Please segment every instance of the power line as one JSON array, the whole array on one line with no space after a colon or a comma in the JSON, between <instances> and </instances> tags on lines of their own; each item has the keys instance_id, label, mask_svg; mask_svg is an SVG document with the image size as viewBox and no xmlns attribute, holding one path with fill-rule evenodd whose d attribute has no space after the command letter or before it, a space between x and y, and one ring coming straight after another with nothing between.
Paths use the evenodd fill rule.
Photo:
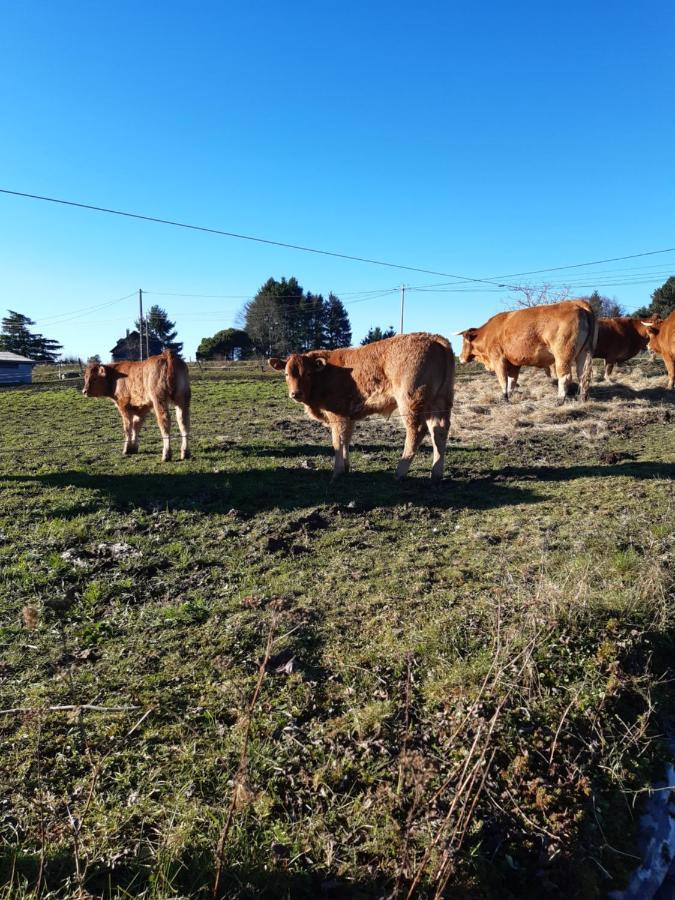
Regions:
<instances>
[{"instance_id":1,"label":"power line","mask_svg":"<svg viewBox=\"0 0 675 900\"><path fill-rule=\"evenodd\" d=\"M363 257L322 249L315 248L254 236L152 216L82 203L74 201L0 188L0 192L7 195L42 201L144 221L173 226L190 230L213 234L305 252L396 269L410 271L456 279L460 281L491 284L503 288L512 288L512 285L499 283L489 279L471 277Z\"/></svg>"}]
</instances>

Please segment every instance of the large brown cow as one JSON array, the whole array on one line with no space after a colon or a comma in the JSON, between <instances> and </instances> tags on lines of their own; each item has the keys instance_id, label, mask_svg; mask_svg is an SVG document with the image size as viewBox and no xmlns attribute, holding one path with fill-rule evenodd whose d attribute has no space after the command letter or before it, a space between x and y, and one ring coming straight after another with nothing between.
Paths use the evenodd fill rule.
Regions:
<instances>
[{"instance_id":1,"label":"large brown cow","mask_svg":"<svg viewBox=\"0 0 675 900\"><path fill-rule=\"evenodd\" d=\"M432 480L439 481L443 478L444 458L449 428L454 386L454 355L449 342L442 336L424 333L412 333L381 340L362 347L312 351L304 354L292 354L286 361L274 357L268 361L275 370L284 370L290 398L304 404L307 414L330 428L335 452L333 479L349 470L349 445L355 421L377 413L387 417L398 410L406 429L405 447L396 472L397 479L405 476L427 430L433 446Z\"/></svg>"},{"instance_id":2,"label":"large brown cow","mask_svg":"<svg viewBox=\"0 0 675 900\"><path fill-rule=\"evenodd\" d=\"M649 333L646 326L640 320L625 316L598 319L598 338L593 357L605 360L604 377L608 379L615 365L630 359L646 348L649 340Z\"/></svg>"},{"instance_id":3,"label":"large brown cow","mask_svg":"<svg viewBox=\"0 0 675 900\"><path fill-rule=\"evenodd\" d=\"M649 334L649 349L661 355L664 361L668 375L668 388L672 390L675 386L675 310L673 310L665 320L646 321L642 322Z\"/></svg>"},{"instance_id":4,"label":"large brown cow","mask_svg":"<svg viewBox=\"0 0 675 900\"><path fill-rule=\"evenodd\" d=\"M175 405L176 417L181 435L181 460L189 457L188 441L190 422L190 388L188 368L185 363L170 350L166 350L143 361L124 361L107 365L91 364L85 369L83 395L90 397L108 397L114 401L121 415L125 437L123 455L137 454L139 447L139 434L147 414L153 408L163 439L162 461L171 460L169 401Z\"/></svg>"},{"instance_id":5,"label":"large brown cow","mask_svg":"<svg viewBox=\"0 0 675 900\"><path fill-rule=\"evenodd\" d=\"M563 402L567 395L572 375L572 365L575 364L580 384L581 400L587 399L592 372L592 359L597 333L596 318L590 305L581 299L499 313L491 318L481 328L470 328L462 332L463 344L460 359L463 363L476 359L490 371L495 371L506 401L517 383L521 366L532 366L549 370L554 364L558 382L559 402Z\"/></svg>"}]
</instances>

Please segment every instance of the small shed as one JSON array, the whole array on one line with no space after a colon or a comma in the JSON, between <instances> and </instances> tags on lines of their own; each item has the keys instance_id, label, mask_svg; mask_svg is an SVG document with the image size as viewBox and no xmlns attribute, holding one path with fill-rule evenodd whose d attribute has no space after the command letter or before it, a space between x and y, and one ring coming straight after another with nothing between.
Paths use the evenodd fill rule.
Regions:
<instances>
[{"instance_id":1,"label":"small shed","mask_svg":"<svg viewBox=\"0 0 675 900\"><path fill-rule=\"evenodd\" d=\"M31 384L33 367L36 363L31 359L9 351L0 351L0 385L25 384Z\"/></svg>"}]
</instances>

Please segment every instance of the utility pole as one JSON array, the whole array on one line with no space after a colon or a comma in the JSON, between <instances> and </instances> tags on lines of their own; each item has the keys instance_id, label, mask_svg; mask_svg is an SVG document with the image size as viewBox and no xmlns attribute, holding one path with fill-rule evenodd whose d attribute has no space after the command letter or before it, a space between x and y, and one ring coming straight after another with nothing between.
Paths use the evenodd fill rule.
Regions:
<instances>
[{"instance_id":1,"label":"utility pole","mask_svg":"<svg viewBox=\"0 0 675 900\"><path fill-rule=\"evenodd\" d=\"M149 350L149 321L146 316L145 323L146 346L146 358L149 358L150 355Z\"/></svg>"},{"instance_id":2,"label":"utility pole","mask_svg":"<svg viewBox=\"0 0 675 900\"><path fill-rule=\"evenodd\" d=\"M142 362L143 358L143 306L142 289L139 289L139 308L140 312L139 325L139 334L140 354L139 358Z\"/></svg>"},{"instance_id":3,"label":"utility pole","mask_svg":"<svg viewBox=\"0 0 675 900\"><path fill-rule=\"evenodd\" d=\"M406 286L403 284L401 284L400 305L400 334L403 334L404 322L404 314L405 292Z\"/></svg>"}]
</instances>

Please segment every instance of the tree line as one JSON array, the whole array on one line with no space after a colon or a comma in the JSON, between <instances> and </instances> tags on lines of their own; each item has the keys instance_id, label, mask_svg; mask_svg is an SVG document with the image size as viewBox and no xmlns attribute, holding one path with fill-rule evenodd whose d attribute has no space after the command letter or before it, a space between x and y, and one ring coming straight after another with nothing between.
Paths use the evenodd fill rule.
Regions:
<instances>
[{"instance_id":1,"label":"tree line","mask_svg":"<svg viewBox=\"0 0 675 900\"><path fill-rule=\"evenodd\" d=\"M197 350L197 359L244 359L254 356L286 356L290 353L349 346L352 342L352 332L348 314L342 301L331 291L327 297L303 289L295 277L278 279L269 278L239 313L239 327L220 330L210 337L203 338ZM9 310L1 322L0 351L9 351L41 363L53 363L59 360L62 346L58 341L31 330L36 322L20 312ZM177 340L176 324L160 306L153 304L142 322L135 320L135 330L117 341L115 358L138 359L140 354L140 333L142 329L144 343L155 353L168 348L180 354L184 344ZM675 276L671 276L652 292L650 303L631 313L634 318L647 318L654 315L664 319L675 310ZM558 296L545 286L521 287L510 301L513 306L529 306L566 299L566 295ZM619 316L625 312L619 303L595 291L586 298L599 316ZM363 345L395 335L394 327L372 326L362 341Z\"/></svg>"}]
</instances>

